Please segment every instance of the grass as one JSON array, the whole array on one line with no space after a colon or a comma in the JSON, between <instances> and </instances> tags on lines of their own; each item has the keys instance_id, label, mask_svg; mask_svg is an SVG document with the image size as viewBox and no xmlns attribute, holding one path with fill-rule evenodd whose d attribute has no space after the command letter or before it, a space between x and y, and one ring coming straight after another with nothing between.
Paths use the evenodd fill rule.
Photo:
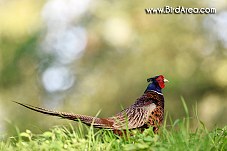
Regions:
<instances>
[{"instance_id":1,"label":"grass","mask_svg":"<svg viewBox=\"0 0 227 151\"><path fill-rule=\"evenodd\" d=\"M211 131L208 131L202 122L198 119L196 114L197 121L199 126L194 130L190 130L190 119L188 110L186 105L184 99L182 99L183 105L185 109L186 115L185 119L179 119L172 122L170 126L166 126L166 120L160 130L160 134L154 134L151 127L142 133L134 129L131 133L134 135L127 134L121 137L117 136L110 131L104 130L95 130L91 127L84 126L80 123L78 127L69 126L68 128L64 127L55 127L52 129L41 134L34 134L29 130L20 133L18 129L18 135L13 137L8 138L0 143L0 150L5 151L17 151L50 150L58 151L63 150L84 150L88 151L92 150L96 151L121 150L129 151L136 150L143 150L174 151L187 151L189 150L194 151L198 151L202 150L207 151L211 150L226 151L227 149L227 125L223 128L217 128Z\"/></svg>"}]
</instances>

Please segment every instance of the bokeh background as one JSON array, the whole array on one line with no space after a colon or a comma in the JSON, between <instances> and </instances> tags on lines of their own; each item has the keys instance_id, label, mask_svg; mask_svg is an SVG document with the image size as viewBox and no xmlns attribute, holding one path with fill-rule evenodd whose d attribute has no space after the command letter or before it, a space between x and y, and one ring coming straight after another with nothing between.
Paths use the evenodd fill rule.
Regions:
<instances>
[{"instance_id":1,"label":"bokeh background","mask_svg":"<svg viewBox=\"0 0 227 151\"><path fill-rule=\"evenodd\" d=\"M12 103L12 100L52 109L90 115L95 115L101 109L100 117L110 116L121 110L121 106L126 107L134 102L143 92L147 85L146 79L155 75L163 74L170 82L163 91L166 102L165 110L174 120L186 116L180 98L183 97L188 105L192 118L194 110L198 110L199 117L208 128L221 127L227 124L227 4L226 0L211 1L203 0L199 1L195 0L147 1L112 1L100 0L96 1L86 0L81 1L75 0L0 0L0 137L15 135L17 126L21 131L28 129L38 133L57 125L66 125L68 121L39 114ZM213 7L217 9L217 13L200 15L185 14L177 15L147 15L143 9L153 7L163 7L167 5L174 7L178 6L191 7Z\"/></svg>"}]
</instances>

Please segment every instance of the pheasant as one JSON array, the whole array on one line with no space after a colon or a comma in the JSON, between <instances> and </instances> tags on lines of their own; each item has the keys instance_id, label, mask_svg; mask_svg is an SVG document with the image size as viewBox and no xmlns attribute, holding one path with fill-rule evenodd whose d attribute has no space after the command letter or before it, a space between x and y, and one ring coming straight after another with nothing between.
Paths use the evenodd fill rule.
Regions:
<instances>
[{"instance_id":1,"label":"pheasant","mask_svg":"<svg viewBox=\"0 0 227 151\"><path fill-rule=\"evenodd\" d=\"M115 115L111 117L103 118L94 117L90 116L77 114L62 112L55 111L33 106L31 105L15 102L16 103L34 111L53 116L57 116L66 119L76 121L80 121L85 124L90 126L91 125L97 128L102 128L112 130L116 134L121 135L123 131L134 129L139 129L144 130L152 125L154 133L157 133L159 128L163 121L164 115L164 97L161 90L165 87L165 82L169 81L162 76L164 75L160 75L147 79L147 82L150 82L145 91L143 95L136 100L135 103Z\"/></svg>"}]
</instances>

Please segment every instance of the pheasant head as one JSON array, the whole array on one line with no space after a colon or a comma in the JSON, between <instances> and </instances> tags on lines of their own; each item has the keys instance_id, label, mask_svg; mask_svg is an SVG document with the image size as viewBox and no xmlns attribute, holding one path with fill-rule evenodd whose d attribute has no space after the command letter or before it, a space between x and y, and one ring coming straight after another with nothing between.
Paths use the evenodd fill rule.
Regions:
<instances>
[{"instance_id":1,"label":"pheasant head","mask_svg":"<svg viewBox=\"0 0 227 151\"><path fill-rule=\"evenodd\" d=\"M160 75L147 79L147 82L151 82L148 86L146 90L145 89L145 93L147 91L155 91L159 93L162 93L161 90L162 89L165 87L165 83L169 81L163 77L165 76L161 75Z\"/></svg>"}]
</instances>

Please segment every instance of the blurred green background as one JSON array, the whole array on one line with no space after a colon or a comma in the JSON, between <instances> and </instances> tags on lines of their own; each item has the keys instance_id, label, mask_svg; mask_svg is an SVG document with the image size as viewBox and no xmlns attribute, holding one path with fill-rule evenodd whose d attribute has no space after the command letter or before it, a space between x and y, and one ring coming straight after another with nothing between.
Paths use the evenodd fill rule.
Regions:
<instances>
[{"instance_id":1,"label":"blurred green background","mask_svg":"<svg viewBox=\"0 0 227 151\"><path fill-rule=\"evenodd\" d=\"M101 109L100 117L111 116L121 110L121 106L126 107L133 103L143 92L147 85L146 79L155 75L163 74L170 82L163 91L166 105L165 110L173 119L182 118L185 114L180 97L184 97L191 113L197 108L199 116L208 128L221 127L227 124L227 34L227 0L209 1L205 0L199 1L195 0L147 1L110 1L100 0L96 1L56 0L39 1L33 0L0 0L0 137L9 136L16 133L16 126L22 131L28 129L38 132L48 129L55 125L60 125L68 123L67 121L35 113L12 103L12 100L52 109L90 115L95 115ZM191 7L215 7L218 13L201 15L185 14L146 15L144 8L163 7L167 5L174 7L178 6Z\"/></svg>"}]
</instances>

